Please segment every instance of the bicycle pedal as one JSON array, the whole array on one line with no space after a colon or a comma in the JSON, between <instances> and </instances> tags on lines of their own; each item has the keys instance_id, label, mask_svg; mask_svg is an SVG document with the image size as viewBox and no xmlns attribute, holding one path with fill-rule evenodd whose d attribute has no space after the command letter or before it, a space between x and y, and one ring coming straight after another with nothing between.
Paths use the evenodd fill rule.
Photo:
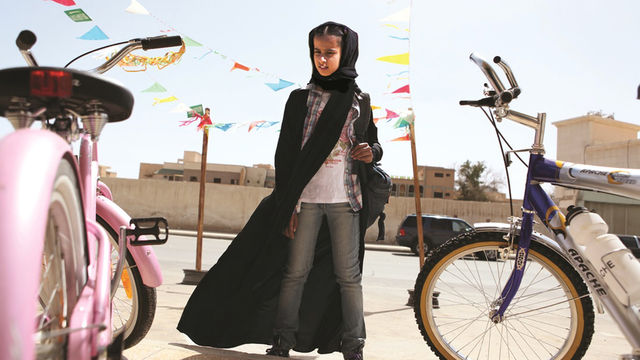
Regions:
<instances>
[{"instance_id":1,"label":"bicycle pedal","mask_svg":"<svg viewBox=\"0 0 640 360\"><path fill-rule=\"evenodd\" d=\"M151 217L147 218L132 218L129 225L133 225L133 229L126 229L127 236L133 236L136 238L130 241L130 245L134 246L151 245L160 245L165 243L168 239L168 232L169 228L167 220L162 217ZM151 236L155 237L155 240L151 239L139 239L143 236Z\"/></svg>"}]
</instances>

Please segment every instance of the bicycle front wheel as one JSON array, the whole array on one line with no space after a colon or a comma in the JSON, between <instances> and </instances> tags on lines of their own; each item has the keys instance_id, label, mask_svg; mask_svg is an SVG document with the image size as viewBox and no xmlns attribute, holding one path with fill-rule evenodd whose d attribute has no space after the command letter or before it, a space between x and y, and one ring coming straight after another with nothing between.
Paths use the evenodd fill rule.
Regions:
<instances>
[{"instance_id":1,"label":"bicycle front wheel","mask_svg":"<svg viewBox=\"0 0 640 360\"><path fill-rule=\"evenodd\" d=\"M586 286L579 275L565 259L554 251L536 242L532 242L521 285L501 322L495 323L491 320L491 313L499 307L498 300L514 266L516 251L506 251L510 245L502 238L503 233L485 233L469 232L452 239L431 253L416 280L414 310L418 325L424 338L432 350L442 359L579 359L584 355L590 343L594 329L594 317L593 306Z\"/></svg>"}]
</instances>

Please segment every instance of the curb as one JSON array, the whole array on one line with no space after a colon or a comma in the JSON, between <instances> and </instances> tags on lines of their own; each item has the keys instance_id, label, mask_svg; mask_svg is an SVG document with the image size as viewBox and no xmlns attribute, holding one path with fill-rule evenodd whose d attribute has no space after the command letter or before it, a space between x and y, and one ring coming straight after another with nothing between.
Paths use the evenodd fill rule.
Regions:
<instances>
[{"instance_id":1,"label":"curb","mask_svg":"<svg viewBox=\"0 0 640 360\"><path fill-rule=\"evenodd\" d=\"M411 250L407 247L392 245L381 244L371 243L365 243L365 250L380 251L396 252L411 253ZM203 232L203 238L220 239L229 240L233 240L237 234L230 233L210 232ZM197 232L192 230L188 230L170 229L169 232L170 235L197 237Z\"/></svg>"}]
</instances>

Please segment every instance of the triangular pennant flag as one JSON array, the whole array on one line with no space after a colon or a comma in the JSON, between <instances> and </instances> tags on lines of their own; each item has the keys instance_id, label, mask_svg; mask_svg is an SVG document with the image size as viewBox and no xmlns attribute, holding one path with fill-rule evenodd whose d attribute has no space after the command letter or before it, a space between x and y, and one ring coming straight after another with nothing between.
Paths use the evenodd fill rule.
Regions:
<instances>
[{"instance_id":1,"label":"triangular pennant flag","mask_svg":"<svg viewBox=\"0 0 640 360\"><path fill-rule=\"evenodd\" d=\"M388 109L385 109L387 114L386 117L388 119L396 118L400 116L396 113Z\"/></svg>"},{"instance_id":2,"label":"triangular pennant flag","mask_svg":"<svg viewBox=\"0 0 640 360\"><path fill-rule=\"evenodd\" d=\"M409 32L410 30L407 28L401 28L398 26L391 24L384 24L383 26L392 28L403 31Z\"/></svg>"},{"instance_id":3,"label":"triangular pennant flag","mask_svg":"<svg viewBox=\"0 0 640 360\"><path fill-rule=\"evenodd\" d=\"M409 52L407 52L407 53L395 55L385 56L377 58L376 60L386 62L403 65L409 65Z\"/></svg>"},{"instance_id":4,"label":"triangular pennant flag","mask_svg":"<svg viewBox=\"0 0 640 360\"><path fill-rule=\"evenodd\" d=\"M381 108L380 106L371 105L372 110L382 109Z\"/></svg>"},{"instance_id":5,"label":"triangular pennant flag","mask_svg":"<svg viewBox=\"0 0 640 360\"><path fill-rule=\"evenodd\" d=\"M187 112L191 110L190 107L183 103L179 103L175 108L171 110L172 113L176 113Z\"/></svg>"},{"instance_id":6,"label":"triangular pennant flag","mask_svg":"<svg viewBox=\"0 0 640 360\"><path fill-rule=\"evenodd\" d=\"M280 78L278 83L264 83L268 86L273 90L276 91L283 89L290 86L294 84L294 83L281 79Z\"/></svg>"},{"instance_id":7,"label":"triangular pennant flag","mask_svg":"<svg viewBox=\"0 0 640 360\"><path fill-rule=\"evenodd\" d=\"M98 26L94 26L94 27L83 35L79 37L78 38L78 39L89 40L102 40L109 39L109 38Z\"/></svg>"},{"instance_id":8,"label":"triangular pennant flag","mask_svg":"<svg viewBox=\"0 0 640 360\"><path fill-rule=\"evenodd\" d=\"M157 82L156 82L148 88L144 90L141 91L143 92L165 92L167 91L162 85Z\"/></svg>"},{"instance_id":9,"label":"triangular pennant flag","mask_svg":"<svg viewBox=\"0 0 640 360\"><path fill-rule=\"evenodd\" d=\"M410 85L406 85L392 92L393 94L404 93L410 93Z\"/></svg>"},{"instance_id":10,"label":"triangular pennant flag","mask_svg":"<svg viewBox=\"0 0 640 360\"><path fill-rule=\"evenodd\" d=\"M135 0L131 0L131 4L129 6L125 11L130 13L144 15L148 15L150 14L139 2Z\"/></svg>"},{"instance_id":11,"label":"triangular pennant flag","mask_svg":"<svg viewBox=\"0 0 640 360\"><path fill-rule=\"evenodd\" d=\"M377 117L377 118L373 118L374 124L378 124L376 123L381 119L383 118Z\"/></svg>"},{"instance_id":12,"label":"triangular pennant flag","mask_svg":"<svg viewBox=\"0 0 640 360\"><path fill-rule=\"evenodd\" d=\"M409 37L402 37L390 35L388 36L394 39L401 40L409 40Z\"/></svg>"},{"instance_id":13,"label":"triangular pennant flag","mask_svg":"<svg viewBox=\"0 0 640 360\"><path fill-rule=\"evenodd\" d=\"M226 132L228 130L235 124L231 123L216 123L212 125L212 126L216 128Z\"/></svg>"},{"instance_id":14,"label":"triangular pennant flag","mask_svg":"<svg viewBox=\"0 0 640 360\"><path fill-rule=\"evenodd\" d=\"M186 46L201 46L203 45L194 40L186 36L182 36L183 41Z\"/></svg>"},{"instance_id":15,"label":"triangular pennant flag","mask_svg":"<svg viewBox=\"0 0 640 360\"><path fill-rule=\"evenodd\" d=\"M398 121L392 126L395 128L409 127L410 126L410 122L406 120L405 116L398 119Z\"/></svg>"},{"instance_id":16,"label":"triangular pennant flag","mask_svg":"<svg viewBox=\"0 0 640 360\"><path fill-rule=\"evenodd\" d=\"M92 20L82 9L79 8L65 11L65 14L75 22L81 22L92 21Z\"/></svg>"},{"instance_id":17,"label":"triangular pennant flag","mask_svg":"<svg viewBox=\"0 0 640 360\"><path fill-rule=\"evenodd\" d=\"M252 129L258 127L260 127L261 124L265 123L264 119L259 121L254 121L249 124L248 132L251 132Z\"/></svg>"},{"instance_id":18,"label":"triangular pennant flag","mask_svg":"<svg viewBox=\"0 0 640 360\"><path fill-rule=\"evenodd\" d=\"M390 140L391 142L396 141L410 141L410 136L407 132L407 134Z\"/></svg>"},{"instance_id":19,"label":"triangular pennant flag","mask_svg":"<svg viewBox=\"0 0 640 360\"><path fill-rule=\"evenodd\" d=\"M76 5L74 1L72 0L51 0L59 4L66 6L71 6Z\"/></svg>"},{"instance_id":20,"label":"triangular pennant flag","mask_svg":"<svg viewBox=\"0 0 640 360\"><path fill-rule=\"evenodd\" d=\"M275 125L279 123L278 121L274 121L272 122L266 122L260 125L259 127L262 128L267 128Z\"/></svg>"},{"instance_id":21,"label":"triangular pennant flag","mask_svg":"<svg viewBox=\"0 0 640 360\"><path fill-rule=\"evenodd\" d=\"M190 110L187 113L187 118L194 117L194 113L199 115L202 116L204 115L204 111L202 103L198 105L190 106Z\"/></svg>"},{"instance_id":22,"label":"triangular pennant flag","mask_svg":"<svg viewBox=\"0 0 640 360\"><path fill-rule=\"evenodd\" d=\"M178 100L175 96L171 96L169 97L161 99L159 98L154 98L154 101L152 105L155 105L161 103L165 103L174 101Z\"/></svg>"},{"instance_id":23,"label":"triangular pennant flag","mask_svg":"<svg viewBox=\"0 0 640 360\"><path fill-rule=\"evenodd\" d=\"M239 62L234 62L234 64L230 71L232 71L236 69L245 70L243 71L248 71L251 69L248 67L243 65L238 63Z\"/></svg>"},{"instance_id":24,"label":"triangular pennant flag","mask_svg":"<svg viewBox=\"0 0 640 360\"><path fill-rule=\"evenodd\" d=\"M408 7L406 8L401 10L380 20L380 21L385 22L410 22L410 8Z\"/></svg>"}]
</instances>

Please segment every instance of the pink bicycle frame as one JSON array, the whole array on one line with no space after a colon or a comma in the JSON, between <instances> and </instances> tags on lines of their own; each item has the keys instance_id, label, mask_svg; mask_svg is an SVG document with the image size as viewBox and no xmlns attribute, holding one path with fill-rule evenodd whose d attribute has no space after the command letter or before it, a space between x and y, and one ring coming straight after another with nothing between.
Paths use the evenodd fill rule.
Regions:
<instances>
[{"instance_id":1,"label":"pink bicycle frame","mask_svg":"<svg viewBox=\"0 0 640 360\"><path fill-rule=\"evenodd\" d=\"M40 279L41 259L38 255L42 253L44 236L53 182L61 159L67 158L78 172L77 164L68 143L54 133L48 131L21 129L8 135L0 141L0 229L0 252L4 255L0 267L0 309L0 343L6 345L0 348L0 359L34 358L32 338L35 324L35 307L27 305L35 303ZM71 314L70 327L77 330L69 333L69 349L78 358L88 358L97 354L99 348L108 345L111 335L110 313L107 306L109 302L110 270L106 268L110 263L110 244L106 235L91 219L86 219L88 233L87 240L90 247L98 246L98 258L89 258L87 282ZM102 329L91 324L99 324ZM83 200L86 194L81 193ZM102 271L98 276L96 271Z\"/></svg>"}]
</instances>

